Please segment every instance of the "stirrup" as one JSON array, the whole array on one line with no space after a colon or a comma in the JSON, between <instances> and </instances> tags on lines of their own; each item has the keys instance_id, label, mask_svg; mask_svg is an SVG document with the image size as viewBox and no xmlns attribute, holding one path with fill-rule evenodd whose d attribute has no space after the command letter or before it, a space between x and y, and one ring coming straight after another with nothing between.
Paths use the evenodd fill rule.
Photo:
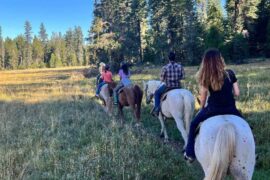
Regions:
<instances>
[{"instance_id":1,"label":"stirrup","mask_svg":"<svg viewBox=\"0 0 270 180\"><path fill-rule=\"evenodd\" d=\"M152 116L157 117L159 116L159 110L156 108L154 106L150 113Z\"/></svg>"},{"instance_id":2,"label":"stirrup","mask_svg":"<svg viewBox=\"0 0 270 180\"><path fill-rule=\"evenodd\" d=\"M184 159L188 162L191 163L196 159L194 158L193 158L187 155L185 151L184 155Z\"/></svg>"}]
</instances>

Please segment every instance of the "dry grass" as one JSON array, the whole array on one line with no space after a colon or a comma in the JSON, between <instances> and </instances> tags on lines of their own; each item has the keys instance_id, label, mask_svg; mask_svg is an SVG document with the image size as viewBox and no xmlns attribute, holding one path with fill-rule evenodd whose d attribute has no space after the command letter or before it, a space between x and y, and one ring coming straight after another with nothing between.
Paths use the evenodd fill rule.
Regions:
<instances>
[{"instance_id":1,"label":"dry grass","mask_svg":"<svg viewBox=\"0 0 270 180\"><path fill-rule=\"evenodd\" d=\"M14 71L6 71L0 72L0 153L1 157L0 164L0 179L202 179L203 175L200 166L196 163L190 167L186 165L180 151L183 141L173 121L167 121L168 130L171 144L163 144L158 137L160 128L159 121L149 115L150 107L143 104L142 117L142 127L137 129L133 127L134 122L130 110L125 110L127 120L124 126L120 126L116 117L108 117L103 111L98 101L93 98L95 78L87 79L83 76L84 67L34 70ZM269 116L270 112L270 76L270 61L260 63L237 66L230 66L237 74L241 90L241 96L237 101L237 105L253 128L256 139L256 149L258 156L254 179L267 179L270 175L270 146L269 142L270 132ZM139 73L132 75L132 80L142 86L142 80L158 79L159 68L137 68L132 70ZM197 67L186 67L186 78L183 82L184 86L195 94L198 92L194 77Z\"/></svg>"}]
</instances>

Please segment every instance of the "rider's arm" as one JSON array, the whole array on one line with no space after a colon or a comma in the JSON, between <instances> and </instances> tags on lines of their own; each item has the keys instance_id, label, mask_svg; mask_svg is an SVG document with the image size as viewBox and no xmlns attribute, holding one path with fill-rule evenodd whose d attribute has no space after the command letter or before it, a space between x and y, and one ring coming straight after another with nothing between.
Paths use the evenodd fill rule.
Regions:
<instances>
[{"instance_id":1,"label":"rider's arm","mask_svg":"<svg viewBox=\"0 0 270 180\"><path fill-rule=\"evenodd\" d=\"M185 79L185 72L183 66L181 68L181 79Z\"/></svg>"},{"instance_id":2,"label":"rider's arm","mask_svg":"<svg viewBox=\"0 0 270 180\"><path fill-rule=\"evenodd\" d=\"M164 68L163 67L160 75L160 79L163 83L165 81L166 75L166 69Z\"/></svg>"},{"instance_id":3,"label":"rider's arm","mask_svg":"<svg viewBox=\"0 0 270 180\"><path fill-rule=\"evenodd\" d=\"M208 92L208 89L202 86L200 88L200 101L201 105L200 103L201 107L202 108L205 106Z\"/></svg>"},{"instance_id":4,"label":"rider's arm","mask_svg":"<svg viewBox=\"0 0 270 180\"><path fill-rule=\"evenodd\" d=\"M239 96L240 94L240 90L237 82L233 83L233 91L235 96Z\"/></svg>"}]
</instances>

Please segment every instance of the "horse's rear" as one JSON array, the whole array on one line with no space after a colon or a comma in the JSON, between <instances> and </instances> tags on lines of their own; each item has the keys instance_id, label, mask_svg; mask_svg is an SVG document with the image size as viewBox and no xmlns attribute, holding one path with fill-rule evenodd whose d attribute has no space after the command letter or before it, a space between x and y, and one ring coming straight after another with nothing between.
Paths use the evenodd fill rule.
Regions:
<instances>
[{"instance_id":1,"label":"horse's rear","mask_svg":"<svg viewBox=\"0 0 270 180\"><path fill-rule=\"evenodd\" d=\"M110 116L112 112L112 100L110 96L110 92L108 86L108 84L106 84L102 86L101 89L99 96L100 98L103 102L104 108L105 106L105 110Z\"/></svg>"},{"instance_id":2,"label":"horse's rear","mask_svg":"<svg viewBox=\"0 0 270 180\"><path fill-rule=\"evenodd\" d=\"M137 85L129 85L131 86L124 87L119 94L119 106L118 104L119 113L121 117L122 120L123 118L123 112L122 110L124 106L129 106L133 110L135 118L136 118L138 124L140 122L141 108L141 104L143 96L143 92L139 86ZM114 82L108 85L110 91L111 91L116 87L116 83Z\"/></svg>"},{"instance_id":3,"label":"horse's rear","mask_svg":"<svg viewBox=\"0 0 270 180\"><path fill-rule=\"evenodd\" d=\"M251 130L249 126L246 121L239 117L232 115L222 115L218 116L215 116L203 122L198 136L195 143L195 152L198 160L202 166L205 173L205 180L218 180L223 178L228 171L235 179L250 180L254 171L255 161L255 144L253 135Z\"/></svg>"},{"instance_id":4,"label":"horse's rear","mask_svg":"<svg viewBox=\"0 0 270 180\"><path fill-rule=\"evenodd\" d=\"M140 122L141 106L142 99L143 95L143 91L141 89L138 85L135 85L133 86L124 87L122 91L119 95L119 100L120 108L122 108L124 106L129 106L133 109L134 113L134 115L136 118L138 124Z\"/></svg>"},{"instance_id":5,"label":"horse's rear","mask_svg":"<svg viewBox=\"0 0 270 180\"><path fill-rule=\"evenodd\" d=\"M191 92L185 89L176 89L169 91L166 98L161 104L161 108L162 114L166 117L170 118L174 118L178 129L180 131L185 143L184 146L185 147L187 142L187 138L189 130L190 124L193 114L194 110L195 102L194 98ZM167 135L165 133L165 139Z\"/></svg>"}]
</instances>

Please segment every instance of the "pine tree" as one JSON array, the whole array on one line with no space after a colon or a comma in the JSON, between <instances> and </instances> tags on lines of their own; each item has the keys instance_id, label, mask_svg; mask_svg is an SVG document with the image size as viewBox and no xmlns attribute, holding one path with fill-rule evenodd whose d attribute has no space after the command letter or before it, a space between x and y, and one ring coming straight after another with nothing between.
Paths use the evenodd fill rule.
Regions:
<instances>
[{"instance_id":1,"label":"pine tree","mask_svg":"<svg viewBox=\"0 0 270 180\"><path fill-rule=\"evenodd\" d=\"M44 59L44 47L41 40L40 40L35 36L33 40L32 51L32 55L33 63L32 67L41 67L45 65L43 65Z\"/></svg>"},{"instance_id":2,"label":"pine tree","mask_svg":"<svg viewBox=\"0 0 270 180\"><path fill-rule=\"evenodd\" d=\"M257 14L258 18L256 22L255 32L256 32L255 36L257 51L262 55L264 55L269 54L267 46L268 48L269 46L269 33L270 15L270 0L261 0L261 1L258 6L258 9Z\"/></svg>"},{"instance_id":3,"label":"pine tree","mask_svg":"<svg viewBox=\"0 0 270 180\"><path fill-rule=\"evenodd\" d=\"M47 35L46 29L43 23L40 24L39 38L43 44L45 46L48 41L48 33Z\"/></svg>"},{"instance_id":4,"label":"pine tree","mask_svg":"<svg viewBox=\"0 0 270 180\"><path fill-rule=\"evenodd\" d=\"M207 16L207 32L206 36L205 43L206 48L213 47L220 48L223 44L224 40L223 33L224 29L223 28L223 16L222 11L221 4L219 0L210 0L208 1Z\"/></svg>"},{"instance_id":5,"label":"pine tree","mask_svg":"<svg viewBox=\"0 0 270 180\"><path fill-rule=\"evenodd\" d=\"M196 5L197 10L198 14L198 18L199 22L203 24L206 23L207 15L207 0L197 0Z\"/></svg>"},{"instance_id":6,"label":"pine tree","mask_svg":"<svg viewBox=\"0 0 270 180\"><path fill-rule=\"evenodd\" d=\"M77 61L77 65L82 65L83 63L83 47L84 43L83 34L80 26L76 27L75 26L74 33L74 43Z\"/></svg>"},{"instance_id":7,"label":"pine tree","mask_svg":"<svg viewBox=\"0 0 270 180\"><path fill-rule=\"evenodd\" d=\"M25 66L28 67L32 62L32 52L31 54L32 50L31 48L32 38L32 29L31 25L29 21L26 21L25 24L25 32L26 48L26 59Z\"/></svg>"},{"instance_id":8,"label":"pine tree","mask_svg":"<svg viewBox=\"0 0 270 180\"><path fill-rule=\"evenodd\" d=\"M268 23L266 31L266 37L265 48L264 46L265 51L264 52L266 57L269 58L270 58L270 20L268 20Z\"/></svg>"},{"instance_id":9,"label":"pine tree","mask_svg":"<svg viewBox=\"0 0 270 180\"><path fill-rule=\"evenodd\" d=\"M0 25L0 69L3 69L4 67L4 60L5 56L4 51L5 51L4 47L4 43L2 35L2 29Z\"/></svg>"},{"instance_id":10,"label":"pine tree","mask_svg":"<svg viewBox=\"0 0 270 180\"><path fill-rule=\"evenodd\" d=\"M223 15L222 11L221 4L220 0L210 0L208 1L207 12L207 17L208 29L210 29L210 27L215 27L219 29L221 31L223 31Z\"/></svg>"},{"instance_id":11,"label":"pine tree","mask_svg":"<svg viewBox=\"0 0 270 180\"><path fill-rule=\"evenodd\" d=\"M196 11L195 5L195 1L191 0L186 0L184 6L185 7L184 16L186 20L184 21L183 30L183 51L184 59L180 60L183 62L194 65L199 63L201 59L201 55L203 52L203 39L204 35L203 31L203 27L198 19L198 14Z\"/></svg>"},{"instance_id":12,"label":"pine tree","mask_svg":"<svg viewBox=\"0 0 270 180\"><path fill-rule=\"evenodd\" d=\"M18 62L17 61L17 50L15 42L11 39L10 38L6 38L5 41L5 45L4 43L5 49L5 53L4 68L7 69L16 69L17 67Z\"/></svg>"},{"instance_id":13,"label":"pine tree","mask_svg":"<svg viewBox=\"0 0 270 180\"><path fill-rule=\"evenodd\" d=\"M18 66L19 68L23 68L25 67L24 64L25 66L26 56L26 44L25 37L22 35L18 35L14 40L16 44L18 55Z\"/></svg>"},{"instance_id":14,"label":"pine tree","mask_svg":"<svg viewBox=\"0 0 270 180\"><path fill-rule=\"evenodd\" d=\"M67 58L66 58L71 51L72 49L67 50L66 47L66 43L65 38L60 34L62 33L57 33L53 32L50 41L48 43L48 50L47 55L48 53L49 60L47 61L46 62L50 68L50 62L52 54L54 54L55 58L58 62L59 59L61 61L61 65L65 65L64 66L68 65L67 60Z\"/></svg>"},{"instance_id":15,"label":"pine tree","mask_svg":"<svg viewBox=\"0 0 270 180\"><path fill-rule=\"evenodd\" d=\"M132 45L135 45L134 50L135 50L134 55L135 57L139 57L139 62L143 63L143 52L146 46L145 36L147 29L147 19L146 21L147 16L146 1L144 0L133 0L131 3L131 10L130 17L131 21L128 22L130 22L130 26L133 27L131 33L133 34L135 43Z\"/></svg>"},{"instance_id":16,"label":"pine tree","mask_svg":"<svg viewBox=\"0 0 270 180\"><path fill-rule=\"evenodd\" d=\"M68 66L78 65L77 64L77 60L75 44L75 35L74 31L70 28L66 33L65 35L66 51L67 57L66 61Z\"/></svg>"}]
</instances>

